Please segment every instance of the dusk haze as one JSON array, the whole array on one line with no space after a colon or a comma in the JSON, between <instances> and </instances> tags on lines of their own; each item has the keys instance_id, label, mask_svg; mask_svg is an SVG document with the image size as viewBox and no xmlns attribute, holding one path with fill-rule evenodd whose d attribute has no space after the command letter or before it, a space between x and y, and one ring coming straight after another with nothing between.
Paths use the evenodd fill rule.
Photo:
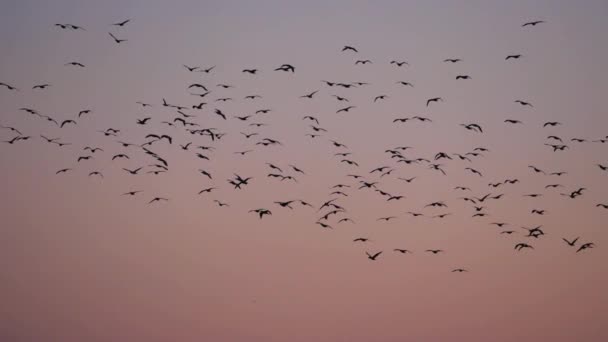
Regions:
<instances>
[{"instance_id":1,"label":"dusk haze","mask_svg":"<svg viewBox=\"0 0 608 342\"><path fill-rule=\"evenodd\" d=\"M537 342L608 342L608 37L608 0L492 0L272 1L120 0L4 0L0 12L0 342Z\"/></svg>"}]
</instances>

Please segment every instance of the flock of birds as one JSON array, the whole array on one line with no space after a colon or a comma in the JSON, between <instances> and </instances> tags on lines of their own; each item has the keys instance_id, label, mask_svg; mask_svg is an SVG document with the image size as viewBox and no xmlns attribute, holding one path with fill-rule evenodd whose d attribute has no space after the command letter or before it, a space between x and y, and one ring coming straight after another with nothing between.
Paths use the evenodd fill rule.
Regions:
<instances>
[{"instance_id":1,"label":"flock of birds","mask_svg":"<svg viewBox=\"0 0 608 342\"><path fill-rule=\"evenodd\" d=\"M282 142L264 135L262 127L270 125L269 121L263 122L255 120L272 109L258 109L247 115L231 115L220 105L236 99L229 97L214 97L215 90L209 84L191 83L187 88L191 95L199 100L189 105L171 103L163 98L156 104L137 101L143 109L159 105L173 113L173 119L159 122L164 125L183 130L180 135L152 132L146 135L138 142L127 142L122 138L120 129L110 128L97 131L109 139L115 140L117 151L112 153L111 161L129 160L137 152L143 153L151 162L147 166L121 167L128 175L139 176L144 173L157 175L170 172L168 158L153 151L153 144L173 144L179 139L184 144L177 144L181 150L191 152L198 160L211 162L213 152L227 133L217 128L203 127L196 122L197 114L209 109L206 113L224 120L234 120L247 126L247 132L229 133L242 135L242 140L251 145L249 149L232 153L243 157L256 149L271 146L285 146ZM300 199L293 199L273 202L278 208L294 210L298 206L315 207L320 217L313 223L325 229L331 229L338 224L355 222L348 214L348 210L339 203L341 198L349 196L349 189L375 192L388 202L401 200L405 196L381 190L381 179L388 177L397 170L395 166L381 165L361 174L354 171L348 173L344 178L353 181L334 185L327 201L317 206ZM490 152L488 148L478 147L464 154L440 152L429 158L406 156L411 146L398 146L384 150L396 166L400 163L426 166L427 172L436 172L447 175L444 163L454 160L466 161L470 166L463 169L479 177L484 177L483 172L473 167L474 159ZM199 196L208 196L224 182L235 190L244 190L252 181L258 181L257 177L235 174L223 181L206 169L200 168L200 176L217 183L198 191ZM48 126L64 130L76 128L79 122L94 114L91 109L83 109L72 118L60 119L44 114L33 108L23 107L20 111L48 122ZM473 209L473 218L489 216L486 205L503 197L505 193L476 195L465 195L472 193L471 187L457 186L454 191L464 194L460 200L470 203ZM308 175L303 169L293 164L283 167L266 162L269 171L265 178L281 181L295 181ZM527 234L513 246L516 251L535 249L531 241L546 236L543 225L532 227L521 227ZM346 145L332 138L327 143L338 151L334 154L339 163L348 165L354 170L361 170L359 165ZM11 134L3 143L13 145L37 138L24 134L20 128L2 124L0 129ZM81 154L74 159L79 168L105 150L94 146L83 146L76 149ZM308 123L311 132L305 135L311 139L318 138L329 132L321 126L319 118L308 115L301 118ZM321 80L328 90L345 90L368 86L367 82L346 82ZM341 105L334 113L344 115L358 108L350 102L346 94L329 94ZM575 249L576 253L593 248L595 243L586 241L581 244L578 238L562 238L566 247ZM549 134L546 145L555 153L569 148L562 137ZM61 137L47 137L48 133L41 133L38 138L43 142L63 147L77 143L64 142ZM519 230L506 222L488 222L501 229L497 234L516 235ZM183 65L184 72L208 74L214 73L215 66L205 67ZM429 117L414 116L397 118L391 121L397 124L412 122L433 122ZM550 172L529 164L530 172L551 177L563 176L566 171ZM272 210L260 206L248 211L261 219L272 215ZM461 123L462 128L477 134L484 134L481 123ZM414 217L426 216L441 219L452 214L447 212L432 215L419 211L409 211L405 213ZM572 199L583 196L586 189L582 187L574 190L562 192L562 196ZM517 183L519 179L507 179L501 182L489 183L490 188L495 189ZM286 63L275 67L274 72L296 73L296 67ZM58 29L72 31L86 31L82 26L68 24L55 24ZM570 143L608 143L607 137L589 141L582 138L571 138ZM449 207L443 200L425 204L423 209L432 208L442 209ZM157 119L147 116L135 120L134 125L146 126ZM299 96L306 100L313 100L325 91L318 90ZM117 37L123 34L108 32L110 38L117 44L125 44L127 39ZM358 48L344 45L340 53L359 55ZM433 106L444 101L442 97L434 97L426 100L426 107ZM18 92L19 88L12 84L0 82L0 89ZM393 60L387 63L397 68L410 66L407 61ZM171 199L161 196L150 196L148 203L166 202ZM256 68L244 68L242 73L255 77L261 71ZM46 83L32 86L32 91L43 91L53 85ZM369 260L378 260L383 251L367 252ZM122 196L140 196L144 190L128 190ZM523 107L534 108L529 101L518 99L513 101ZM522 59L522 54L512 54L505 57L506 62ZM228 92L234 85L219 83L214 87ZM252 103L263 96L253 93L243 99ZM71 61L65 67L86 68L82 62ZM561 184L552 182L544 187L548 190L566 187ZM56 170L57 175L73 172L76 166ZM357 59L354 64L363 66L373 63L368 59ZM469 74L456 75L456 80L467 81L473 79ZM89 177L104 177L101 171L90 169ZM401 254L414 253L410 249L394 248L393 252ZM461 58L446 58L443 63L456 64L461 62ZM371 241L368 237L356 237L353 243L367 243ZM123 28L132 21L126 20L111 25L117 28ZM562 124L556 121L548 121L542 126L551 128ZM535 26L545 21L533 21L521 25L525 28ZM532 208L531 214L542 215L546 213L545 209ZM410 81L396 81L402 87L415 87ZM414 181L418 178L395 177L406 184ZM382 94L374 97L373 102L386 100L389 96ZM435 254L444 253L443 249L425 249L427 253ZM543 193L530 193L522 195L533 198L542 197ZM387 216L376 219L383 222L393 220L397 216ZM608 172L608 165L597 164L600 172ZM226 207L231 204L215 199L215 203L220 207ZM506 119L505 124L522 124L520 120ZM597 208L608 209L608 204L598 203ZM467 272L466 268L456 268L451 272ZM207 144L200 144L192 141L206 139ZM329 219L333 216L340 217L334 222ZM368 178L378 176L373 181Z\"/></svg>"}]
</instances>

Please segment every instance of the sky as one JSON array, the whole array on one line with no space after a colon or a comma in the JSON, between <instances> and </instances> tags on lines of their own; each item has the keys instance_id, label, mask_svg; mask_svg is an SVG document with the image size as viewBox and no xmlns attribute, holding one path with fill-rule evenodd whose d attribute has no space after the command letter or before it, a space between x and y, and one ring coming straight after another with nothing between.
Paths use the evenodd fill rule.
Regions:
<instances>
[{"instance_id":1,"label":"sky","mask_svg":"<svg viewBox=\"0 0 608 342\"><path fill-rule=\"evenodd\" d=\"M20 89L16 92L0 86L0 125L14 127L31 139L0 144L0 217L0 340L13 342L48 341L380 341L607 341L605 314L608 310L607 210L595 205L608 202L608 173L596 165L608 165L607 144L591 141L607 138L608 124L605 107L608 49L608 4L604 1L129 1L7 0L0 14L0 81ZM171 104L189 107L207 101L202 110L184 110L194 116L185 120L226 133L220 140L190 134L179 124L170 127L162 123L180 116L174 108L162 107L162 98ZM147 134L169 134L174 142L158 141L147 147L169 162L168 172L148 175L154 161L138 147L123 148L117 140L143 145ZM404 157L433 159L437 152L449 153L454 160L439 160L447 175L420 164L397 163L385 150L409 145ZM505 196L482 204L487 217L472 217L476 209L460 198L489 194ZM329 210L318 208L332 198L347 210L327 219L333 230L314 223ZM364 188L347 174L357 174L402 200L389 201L373 190ZM76 120L62 128L18 109L29 107L58 121ZM239 191L226 182L234 173L253 179ZM266 163L275 164L298 182L267 177L273 171ZM202 99L193 95L189 84L203 83L212 92ZM294 203L292 211L273 202L297 199L312 203L314 209ZM327 86L323 81L370 83L349 89ZM469 162L456 158L478 147L489 149ZM537 239L527 237L524 228L542 225L545 235ZM569 149L553 152L549 135L559 136ZM394 123L394 119L419 115L433 121ZM266 147L254 144L264 138L278 139L283 145ZM341 162L338 152L350 152L358 167ZM347 184L346 196L330 195L335 184ZM562 177L534 173L528 165L550 172L567 171ZM0 128L0 141L11 141L17 133ZM208 73L190 72L182 65L215 68ZM389 165L395 171L382 177L371 169ZM310 123L325 129L320 137L310 138ZM484 133L473 132L459 125L478 122ZM267 208L273 213L261 219L249 210ZM80 25L86 30L61 30L57 23ZM515 178L520 182L492 188L488 184ZM118 137L108 137L99 132L109 128L120 129ZM294 73L273 70L285 63L295 66ZM43 140L41 135L71 144L61 147ZM576 199L559 195L586 188ZM434 201L445 201L447 208L424 207ZM594 242L595 248L575 252L584 242ZM533 19L546 21L533 27L520 27ZM513 250L520 241L535 249ZM84 68L64 66L73 60L85 64ZM213 113L216 108L229 115L226 121ZM427 106L426 100L435 96L444 100ZM214 146L215 151L196 150L197 145ZM259 69L255 76L241 72L245 68ZM522 125L508 125L504 119L522 120ZM562 241L580 237L574 248ZM127 41L117 45L107 32ZM169 201L148 204L155 197L166 197ZM357 106L347 113L335 113L348 105ZM411 249L411 255L394 252L395 248ZM383 252L374 262L365 254ZM359 52L341 51L345 45L356 47ZM259 128L247 126L252 121L268 124ZM123 171L144 167L137 176ZM554 127L542 127L549 120L562 123ZM289 164L302 168L305 174L294 173ZM302 119L308 115L318 118L319 124ZM482 177L465 170L466 166L482 172ZM529 101L534 107L518 105L515 100ZM406 61L410 65L395 66L391 60ZM144 117L152 117L146 125L135 124ZM207 187L217 187L211 193L197 194ZM545 209L545 215L532 214L531 209ZM460 58L458 63L444 63L445 58ZM455 80L456 75L470 75L470 80ZM356 60L372 60L371 64L355 65ZM34 85L47 83L47 89L31 89ZM332 95L347 97L349 102L339 102ZM130 19L122 28L110 24ZM442 249L445 253L431 254L426 249ZM545 189L547 184L562 184L561 188ZM87 109L92 113L78 118L79 111ZM471 191L455 191L456 186L470 187ZM348 146L337 149L330 139ZM272 109L266 114L254 114L258 109ZM86 146L104 149L91 154ZM252 114L246 122L233 118ZM120 152L130 158L112 160ZM260 134L248 139L240 132ZM312 99L300 97L318 90ZM396 215L388 223L377 219ZM354 223L337 223L348 216ZM491 222L508 222L502 229ZM132 197L122 193L144 190ZM188 151L178 147L192 141ZM255 93L262 99L244 100ZM152 104L142 109L137 100ZM208 170L212 180L197 170ZM199 151L211 160L195 157ZM521 53L519 60L504 59ZM97 170L104 178L88 175ZM407 211L424 213L414 218ZM225 96L234 101L215 102ZM220 208L214 200L230 204ZM408 184L398 178L415 178ZM253 150L243 156L233 152Z\"/></svg>"}]
</instances>

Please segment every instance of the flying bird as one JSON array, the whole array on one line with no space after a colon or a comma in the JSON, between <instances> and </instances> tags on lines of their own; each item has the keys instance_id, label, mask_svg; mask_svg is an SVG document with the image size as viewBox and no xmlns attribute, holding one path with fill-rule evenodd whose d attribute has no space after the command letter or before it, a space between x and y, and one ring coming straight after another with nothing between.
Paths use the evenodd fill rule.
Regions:
<instances>
[{"instance_id":1,"label":"flying bird","mask_svg":"<svg viewBox=\"0 0 608 342\"><path fill-rule=\"evenodd\" d=\"M564 241L570 246L574 247L579 238L580 237L575 238L574 240L570 241L565 238L562 238L563 242Z\"/></svg>"},{"instance_id":2,"label":"flying bird","mask_svg":"<svg viewBox=\"0 0 608 342\"><path fill-rule=\"evenodd\" d=\"M115 36L110 32L108 34L110 35L117 44L119 44L123 42L125 42L128 40L124 39L120 39Z\"/></svg>"},{"instance_id":3,"label":"flying bird","mask_svg":"<svg viewBox=\"0 0 608 342\"><path fill-rule=\"evenodd\" d=\"M578 253L578 252L595 247L594 243L583 243L576 252Z\"/></svg>"},{"instance_id":4,"label":"flying bird","mask_svg":"<svg viewBox=\"0 0 608 342\"><path fill-rule=\"evenodd\" d=\"M533 21L524 23L522 26L522 27L531 26L535 26L541 23L545 23L545 21L541 20L536 20L538 21Z\"/></svg>"},{"instance_id":5,"label":"flying bird","mask_svg":"<svg viewBox=\"0 0 608 342\"><path fill-rule=\"evenodd\" d=\"M428 107L430 103L435 102L443 101L444 100L440 97L434 97L436 98L431 98L427 100L426 105Z\"/></svg>"},{"instance_id":6,"label":"flying bird","mask_svg":"<svg viewBox=\"0 0 608 342\"><path fill-rule=\"evenodd\" d=\"M366 254L368 258L369 259L373 261L375 261L377 258L382 252L381 250L380 252L378 252L374 254L373 255L367 252L366 253Z\"/></svg>"},{"instance_id":7,"label":"flying bird","mask_svg":"<svg viewBox=\"0 0 608 342\"><path fill-rule=\"evenodd\" d=\"M520 54L515 54L513 55L508 55L505 59L505 60L514 59L518 59L523 56Z\"/></svg>"},{"instance_id":8,"label":"flying bird","mask_svg":"<svg viewBox=\"0 0 608 342\"><path fill-rule=\"evenodd\" d=\"M112 26L117 26L122 27L124 26L131 21L131 19L128 19L124 20L124 21L112 24Z\"/></svg>"}]
</instances>

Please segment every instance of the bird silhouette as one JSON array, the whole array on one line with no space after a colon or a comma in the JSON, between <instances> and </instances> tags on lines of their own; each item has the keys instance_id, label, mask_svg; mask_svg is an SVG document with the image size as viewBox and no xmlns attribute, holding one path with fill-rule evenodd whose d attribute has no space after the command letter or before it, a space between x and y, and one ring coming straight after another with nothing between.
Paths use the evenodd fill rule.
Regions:
<instances>
[{"instance_id":1,"label":"bird silhouette","mask_svg":"<svg viewBox=\"0 0 608 342\"><path fill-rule=\"evenodd\" d=\"M393 60L388 64L396 65L398 67L402 67L404 65L410 65L405 61L399 61Z\"/></svg>"},{"instance_id":2,"label":"bird silhouette","mask_svg":"<svg viewBox=\"0 0 608 342\"><path fill-rule=\"evenodd\" d=\"M426 106L428 107L430 103L442 101L444 100L440 97L434 97L436 98L431 98L426 101Z\"/></svg>"},{"instance_id":3,"label":"bird silhouette","mask_svg":"<svg viewBox=\"0 0 608 342\"><path fill-rule=\"evenodd\" d=\"M282 71L295 73L295 67L289 64L284 64L274 70L277 71Z\"/></svg>"},{"instance_id":4,"label":"bird silhouette","mask_svg":"<svg viewBox=\"0 0 608 342\"><path fill-rule=\"evenodd\" d=\"M522 27L531 26L535 26L541 23L545 23L545 21L539 20L535 21L533 21L524 23L522 26Z\"/></svg>"},{"instance_id":5,"label":"bird silhouette","mask_svg":"<svg viewBox=\"0 0 608 342\"><path fill-rule=\"evenodd\" d=\"M519 243L517 244L516 244L514 249L518 251L520 251L525 248L534 249L532 246L525 243Z\"/></svg>"},{"instance_id":6,"label":"bird silhouette","mask_svg":"<svg viewBox=\"0 0 608 342\"><path fill-rule=\"evenodd\" d=\"M267 209L261 208L252 210L248 211L250 212L254 212L258 214L260 219L262 219L264 215L272 215L271 211Z\"/></svg>"},{"instance_id":7,"label":"bird silhouette","mask_svg":"<svg viewBox=\"0 0 608 342\"><path fill-rule=\"evenodd\" d=\"M120 39L115 36L110 32L108 33L113 40L118 44L123 43L121 42L125 42L128 40L124 39Z\"/></svg>"},{"instance_id":8,"label":"bird silhouette","mask_svg":"<svg viewBox=\"0 0 608 342\"><path fill-rule=\"evenodd\" d=\"M588 249L595 247L594 243L586 243L582 244L576 252L578 252L577 253L582 251Z\"/></svg>"},{"instance_id":9,"label":"bird silhouette","mask_svg":"<svg viewBox=\"0 0 608 342\"><path fill-rule=\"evenodd\" d=\"M574 247L579 238L580 237L575 238L574 240L570 241L565 238L562 238L563 242L564 241L570 246Z\"/></svg>"},{"instance_id":10,"label":"bird silhouette","mask_svg":"<svg viewBox=\"0 0 608 342\"><path fill-rule=\"evenodd\" d=\"M374 254L370 254L369 252L366 252L366 254L368 258L369 259L373 261L375 261L379 256L380 255L382 254L382 251L378 252Z\"/></svg>"},{"instance_id":11,"label":"bird silhouette","mask_svg":"<svg viewBox=\"0 0 608 342\"><path fill-rule=\"evenodd\" d=\"M337 112L336 110L336 113L345 112L347 112L352 109L356 107L354 106L349 106L338 110Z\"/></svg>"},{"instance_id":12,"label":"bird silhouette","mask_svg":"<svg viewBox=\"0 0 608 342\"><path fill-rule=\"evenodd\" d=\"M124 27L125 25L131 21L131 19L126 19L126 20L112 24L112 26Z\"/></svg>"}]
</instances>

